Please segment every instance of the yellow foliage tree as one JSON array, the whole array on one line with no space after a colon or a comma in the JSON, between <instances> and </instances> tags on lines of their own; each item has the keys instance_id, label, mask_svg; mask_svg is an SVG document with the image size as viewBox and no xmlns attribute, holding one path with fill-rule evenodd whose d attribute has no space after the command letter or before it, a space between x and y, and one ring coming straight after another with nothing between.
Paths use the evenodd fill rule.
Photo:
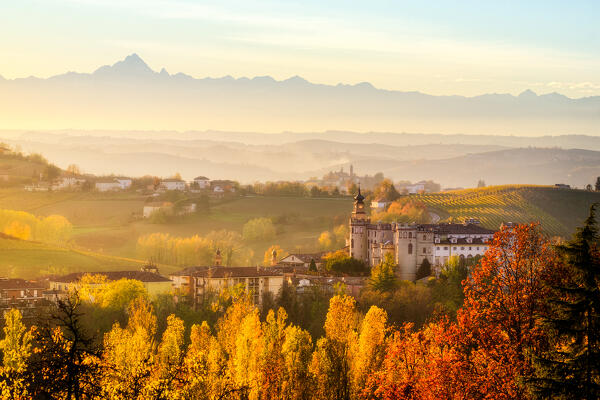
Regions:
<instances>
[{"instance_id":1,"label":"yellow foliage tree","mask_svg":"<svg viewBox=\"0 0 600 400\"><path fill-rule=\"evenodd\" d=\"M28 397L27 386L27 382L24 375L27 365L28 360L32 353L32 332L27 330L22 321L22 314L16 309L10 309L5 315L4 339L0 340L0 347L3 356L2 361L2 367L0 370L0 392L3 399L23 399Z\"/></svg>"}]
</instances>

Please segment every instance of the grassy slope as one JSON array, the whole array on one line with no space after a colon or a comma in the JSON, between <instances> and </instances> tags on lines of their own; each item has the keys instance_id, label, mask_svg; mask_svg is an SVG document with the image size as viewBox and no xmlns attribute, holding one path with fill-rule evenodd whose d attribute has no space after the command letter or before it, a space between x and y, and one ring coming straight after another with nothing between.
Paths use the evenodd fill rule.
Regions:
<instances>
[{"instance_id":1,"label":"grassy slope","mask_svg":"<svg viewBox=\"0 0 600 400\"><path fill-rule=\"evenodd\" d=\"M60 274L79 271L99 271L129 269L136 269L141 265L141 261L133 259L109 256L100 254L53 246L35 242L17 240L0 237L0 276L30 278L50 273L56 273ZM177 269L169 266L161 266L161 271L167 273Z\"/></svg>"},{"instance_id":2,"label":"grassy slope","mask_svg":"<svg viewBox=\"0 0 600 400\"><path fill-rule=\"evenodd\" d=\"M432 211L436 212L444 219L452 217L460 219L467 217L479 218L484 226L496 229L503 222L540 222L544 230L551 235L569 237L585 218L592 203L600 201L600 193L577 190L563 190L548 186L514 185L506 185L475 189L471 189L415 196L420 200L424 201Z\"/></svg>"}]
</instances>

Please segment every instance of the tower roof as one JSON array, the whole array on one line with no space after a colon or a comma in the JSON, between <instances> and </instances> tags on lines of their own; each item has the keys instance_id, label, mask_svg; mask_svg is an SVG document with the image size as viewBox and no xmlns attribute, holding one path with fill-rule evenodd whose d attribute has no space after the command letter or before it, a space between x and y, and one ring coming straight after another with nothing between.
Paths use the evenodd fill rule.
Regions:
<instances>
[{"instance_id":1,"label":"tower roof","mask_svg":"<svg viewBox=\"0 0 600 400\"><path fill-rule=\"evenodd\" d=\"M360 184L358 187L358 193L355 197L354 200L357 202L363 202L365 198L361 193Z\"/></svg>"}]
</instances>

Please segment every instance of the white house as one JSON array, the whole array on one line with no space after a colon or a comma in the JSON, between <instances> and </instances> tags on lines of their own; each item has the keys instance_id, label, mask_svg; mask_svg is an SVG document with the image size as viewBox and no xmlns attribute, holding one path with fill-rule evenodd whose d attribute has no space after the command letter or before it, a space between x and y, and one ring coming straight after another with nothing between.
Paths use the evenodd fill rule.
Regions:
<instances>
[{"instance_id":1,"label":"white house","mask_svg":"<svg viewBox=\"0 0 600 400\"><path fill-rule=\"evenodd\" d=\"M377 212L385 211L389 204L391 203L384 199L379 199L373 200L371 203L371 209L374 211L379 211Z\"/></svg>"},{"instance_id":2,"label":"white house","mask_svg":"<svg viewBox=\"0 0 600 400\"><path fill-rule=\"evenodd\" d=\"M197 184L199 189L206 189L210 187L210 179L204 176L199 176L195 178L194 178L193 182Z\"/></svg>"},{"instance_id":3,"label":"white house","mask_svg":"<svg viewBox=\"0 0 600 400\"><path fill-rule=\"evenodd\" d=\"M52 190L63 190L80 188L87 180L75 177L68 177L67 176L58 178L52 185Z\"/></svg>"},{"instance_id":4,"label":"white house","mask_svg":"<svg viewBox=\"0 0 600 400\"><path fill-rule=\"evenodd\" d=\"M152 202L144 205L143 210L143 218L148 218L152 216L152 214L158 211L163 210L167 212L172 212L172 203L168 202Z\"/></svg>"},{"instance_id":5,"label":"white house","mask_svg":"<svg viewBox=\"0 0 600 400\"><path fill-rule=\"evenodd\" d=\"M408 191L409 194L416 194L425 191L425 185L423 182L419 182L414 184L405 186L404 188Z\"/></svg>"},{"instance_id":6,"label":"white house","mask_svg":"<svg viewBox=\"0 0 600 400\"><path fill-rule=\"evenodd\" d=\"M130 188L132 185L132 179L128 178L116 178L116 180L119 184L120 185L122 190L126 190Z\"/></svg>"},{"instance_id":7,"label":"white house","mask_svg":"<svg viewBox=\"0 0 600 400\"><path fill-rule=\"evenodd\" d=\"M122 189L121 185L118 181L114 180L109 180L111 181L100 181L95 183L95 189L101 192L117 191Z\"/></svg>"},{"instance_id":8,"label":"white house","mask_svg":"<svg viewBox=\"0 0 600 400\"><path fill-rule=\"evenodd\" d=\"M175 190L184 191L186 188L186 182L180 179L176 179L172 178L173 179L166 179L162 180L161 184L164 189L167 190Z\"/></svg>"}]
</instances>

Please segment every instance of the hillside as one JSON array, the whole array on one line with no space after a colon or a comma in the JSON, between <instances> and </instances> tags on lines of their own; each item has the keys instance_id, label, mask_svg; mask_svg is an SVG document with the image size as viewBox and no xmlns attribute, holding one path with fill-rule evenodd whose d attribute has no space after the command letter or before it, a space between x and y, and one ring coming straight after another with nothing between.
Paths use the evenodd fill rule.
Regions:
<instances>
[{"instance_id":1,"label":"hillside","mask_svg":"<svg viewBox=\"0 0 600 400\"><path fill-rule=\"evenodd\" d=\"M414 197L426 203L430 211L437 213L444 220L455 219L461 221L465 218L478 218L484 226L496 230L502 222L513 222L517 223L540 222L544 231L553 236L561 236L568 238L587 216L592 203L600 201L600 193L577 190L567 190L546 186L516 185L507 185L482 188L418 195Z\"/></svg>"},{"instance_id":2,"label":"hillside","mask_svg":"<svg viewBox=\"0 0 600 400\"><path fill-rule=\"evenodd\" d=\"M0 276L7 277L33 278L48 274L63 274L80 271L86 271L90 272L129 269L137 269L143 263L139 260L104 255L72 249L53 246L36 242L17 240L0 234ZM161 273L167 273L173 271L173 267L161 266Z\"/></svg>"}]
</instances>

